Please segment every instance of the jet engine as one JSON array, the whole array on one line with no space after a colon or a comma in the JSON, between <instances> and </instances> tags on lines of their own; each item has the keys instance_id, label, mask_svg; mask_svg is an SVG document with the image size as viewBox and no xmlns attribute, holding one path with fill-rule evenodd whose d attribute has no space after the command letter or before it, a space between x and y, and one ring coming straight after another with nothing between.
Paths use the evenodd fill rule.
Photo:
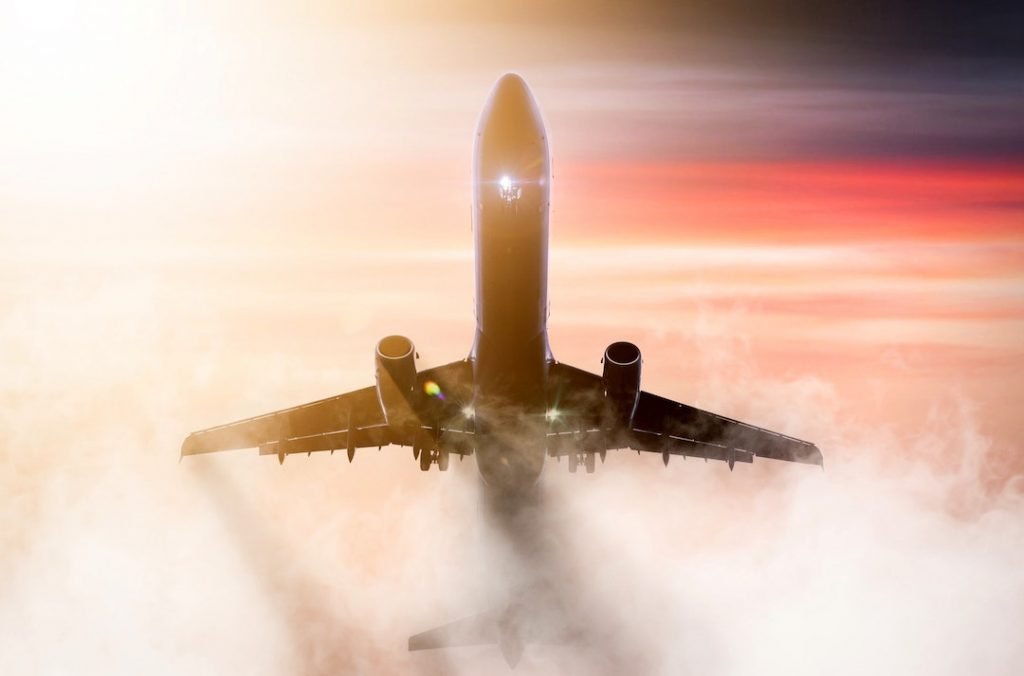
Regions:
<instances>
[{"instance_id":1,"label":"jet engine","mask_svg":"<svg viewBox=\"0 0 1024 676\"><path fill-rule=\"evenodd\" d=\"M621 341L610 344L605 352L603 360L603 378L605 398L619 423L629 427L639 401L641 370L641 352L637 346L629 342Z\"/></svg>"},{"instance_id":2,"label":"jet engine","mask_svg":"<svg viewBox=\"0 0 1024 676\"><path fill-rule=\"evenodd\" d=\"M415 404L417 395L416 382L415 350L411 340L401 335L391 335L380 340L376 346L375 355L376 386L379 400L386 420L391 427L402 427L416 423Z\"/></svg>"}]
</instances>

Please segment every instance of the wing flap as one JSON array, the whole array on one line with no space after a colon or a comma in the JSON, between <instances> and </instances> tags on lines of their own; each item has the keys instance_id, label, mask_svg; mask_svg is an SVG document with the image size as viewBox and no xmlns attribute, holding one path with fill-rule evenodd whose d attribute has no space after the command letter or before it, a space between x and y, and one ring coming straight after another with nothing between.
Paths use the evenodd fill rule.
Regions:
<instances>
[{"instance_id":1,"label":"wing flap","mask_svg":"<svg viewBox=\"0 0 1024 676\"><path fill-rule=\"evenodd\" d=\"M640 430L634 430L629 447L633 450L643 451L688 457L701 458L705 460L716 460L731 463L738 462L753 463L754 453L718 444L701 442L679 437Z\"/></svg>"},{"instance_id":2,"label":"wing flap","mask_svg":"<svg viewBox=\"0 0 1024 676\"><path fill-rule=\"evenodd\" d=\"M290 439L284 441L268 442L259 445L259 455L272 455L315 452L322 451L347 450L349 446L349 435L352 435L352 448L358 448L379 447L395 443L393 434L386 424L382 424L359 428L351 432L346 430Z\"/></svg>"}]
</instances>

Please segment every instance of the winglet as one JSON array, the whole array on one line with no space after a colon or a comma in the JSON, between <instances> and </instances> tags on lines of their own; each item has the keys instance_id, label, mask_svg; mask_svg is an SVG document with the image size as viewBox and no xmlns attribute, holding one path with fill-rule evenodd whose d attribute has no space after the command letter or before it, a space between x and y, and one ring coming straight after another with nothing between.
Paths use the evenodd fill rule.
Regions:
<instances>
[{"instance_id":1,"label":"winglet","mask_svg":"<svg viewBox=\"0 0 1024 676\"><path fill-rule=\"evenodd\" d=\"M824 460L823 455L820 450L815 444L810 444L810 451L808 455L809 459L816 460L816 464L818 464L821 469L824 470Z\"/></svg>"}]
</instances>

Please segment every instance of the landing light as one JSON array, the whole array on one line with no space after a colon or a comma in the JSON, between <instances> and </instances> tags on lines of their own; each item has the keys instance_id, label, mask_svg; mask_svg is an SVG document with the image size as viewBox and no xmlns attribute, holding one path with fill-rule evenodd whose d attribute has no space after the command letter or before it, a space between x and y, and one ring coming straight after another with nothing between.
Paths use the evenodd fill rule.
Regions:
<instances>
[{"instance_id":1,"label":"landing light","mask_svg":"<svg viewBox=\"0 0 1024 676\"><path fill-rule=\"evenodd\" d=\"M471 406L465 406L462 410L462 414L468 419L473 419L475 416L475 409Z\"/></svg>"},{"instance_id":2,"label":"landing light","mask_svg":"<svg viewBox=\"0 0 1024 676\"><path fill-rule=\"evenodd\" d=\"M559 419L561 414L559 410L555 408L547 410L545 414L545 419L548 421L555 421Z\"/></svg>"},{"instance_id":3,"label":"landing light","mask_svg":"<svg viewBox=\"0 0 1024 676\"><path fill-rule=\"evenodd\" d=\"M499 193L502 200L506 205L510 205L521 197L522 193L522 188L516 185L516 184L509 175L502 175L498 181Z\"/></svg>"}]
</instances>

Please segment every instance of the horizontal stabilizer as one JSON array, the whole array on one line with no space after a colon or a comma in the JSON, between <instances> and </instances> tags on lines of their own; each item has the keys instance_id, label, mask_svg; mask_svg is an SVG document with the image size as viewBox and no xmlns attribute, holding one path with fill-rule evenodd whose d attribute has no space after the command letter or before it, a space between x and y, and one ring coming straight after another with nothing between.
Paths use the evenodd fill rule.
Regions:
<instances>
[{"instance_id":1,"label":"horizontal stabilizer","mask_svg":"<svg viewBox=\"0 0 1024 676\"><path fill-rule=\"evenodd\" d=\"M409 638L409 650L413 651L465 646L498 644L499 635L497 619L494 613L482 613L455 621L415 635Z\"/></svg>"},{"instance_id":2,"label":"horizontal stabilizer","mask_svg":"<svg viewBox=\"0 0 1024 676\"><path fill-rule=\"evenodd\" d=\"M497 645L509 666L513 668L519 663L526 644L564 644L570 641L571 636L559 622L552 624L552 617L545 618L545 612L538 615L536 607L531 614L525 606L517 603L511 605L503 612L493 612L477 614L412 636L409 640L409 650L413 651L484 645Z\"/></svg>"},{"instance_id":3,"label":"horizontal stabilizer","mask_svg":"<svg viewBox=\"0 0 1024 676\"><path fill-rule=\"evenodd\" d=\"M510 667L514 668L521 658L524 646L518 631L511 624L501 621L505 618L494 613L481 613L415 635L409 638L409 650L411 651L482 645L499 645L504 658Z\"/></svg>"}]
</instances>

